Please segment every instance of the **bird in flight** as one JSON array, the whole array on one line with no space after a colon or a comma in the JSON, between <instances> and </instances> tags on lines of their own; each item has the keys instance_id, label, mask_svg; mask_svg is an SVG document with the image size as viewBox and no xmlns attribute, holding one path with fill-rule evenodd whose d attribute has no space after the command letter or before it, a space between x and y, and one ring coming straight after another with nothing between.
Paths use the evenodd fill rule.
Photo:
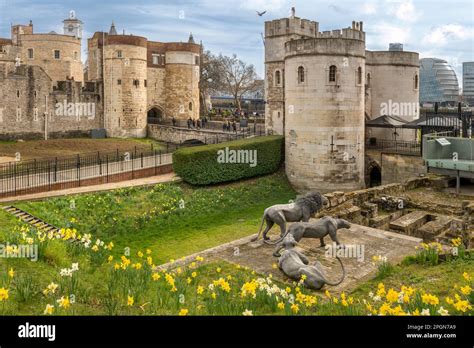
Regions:
<instances>
[{"instance_id":1,"label":"bird in flight","mask_svg":"<svg viewBox=\"0 0 474 348\"><path fill-rule=\"evenodd\" d=\"M267 11L263 11L263 12L256 11L259 17L260 16L261 17L265 14L266 14Z\"/></svg>"}]
</instances>

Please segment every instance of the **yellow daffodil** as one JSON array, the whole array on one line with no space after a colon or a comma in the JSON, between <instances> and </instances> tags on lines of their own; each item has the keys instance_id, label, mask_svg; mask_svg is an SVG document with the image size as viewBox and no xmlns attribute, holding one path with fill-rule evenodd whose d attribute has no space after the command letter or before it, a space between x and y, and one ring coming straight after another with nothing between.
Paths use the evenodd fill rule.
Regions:
<instances>
[{"instance_id":1,"label":"yellow daffodil","mask_svg":"<svg viewBox=\"0 0 474 348\"><path fill-rule=\"evenodd\" d=\"M202 286L198 286L197 289L197 294L200 295L204 292L204 287Z\"/></svg>"},{"instance_id":2,"label":"yellow daffodil","mask_svg":"<svg viewBox=\"0 0 474 348\"><path fill-rule=\"evenodd\" d=\"M187 309L181 309L178 315L181 316L187 316L189 312L189 310Z\"/></svg>"},{"instance_id":3,"label":"yellow daffodil","mask_svg":"<svg viewBox=\"0 0 474 348\"><path fill-rule=\"evenodd\" d=\"M11 278L13 278L15 274L15 270L14 272L13 268L9 268L11 269L8 271L8 276Z\"/></svg>"},{"instance_id":4,"label":"yellow daffodil","mask_svg":"<svg viewBox=\"0 0 474 348\"><path fill-rule=\"evenodd\" d=\"M132 296L128 296L127 299L127 306L133 306L134 302L134 297Z\"/></svg>"},{"instance_id":5,"label":"yellow daffodil","mask_svg":"<svg viewBox=\"0 0 474 348\"><path fill-rule=\"evenodd\" d=\"M8 299L9 297L9 290L2 287L1 289L0 287L0 301L4 301Z\"/></svg>"},{"instance_id":6,"label":"yellow daffodil","mask_svg":"<svg viewBox=\"0 0 474 348\"><path fill-rule=\"evenodd\" d=\"M68 297L61 296L63 297L56 301L59 303L59 307L61 307L65 309L69 308L71 303L70 302Z\"/></svg>"},{"instance_id":7,"label":"yellow daffodil","mask_svg":"<svg viewBox=\"0 0 474 348\"><path fill-rule=\"evenodd\" d=\"M48 315L46 314L50 315L53 314L54 308L55 307L49 304L47 304L45 309L43 313L43 314Z\"/></svg>"},{"instance_id":8,"label":"yellow daffodil","mask_svg":"<svg viewBox=\"0 0 474 348\"><path fill-rule=\"evenodd\" d=\"M278 306L279 309L283 310L285 307L285 303L283 302L279 302L277 306Z\"/></svg>"},{"instance_id":9,"label":"yellow daffodil","mask_svg":"<svg viewBox=\"0 0 474 348\"><path fill-rule=\"evenodd\" d=\"M439 303L439 299L435 295L427 294L423 294L422 297L422 301L424 304L433 305L438 305Z\"/></svg>"}]
</instances>

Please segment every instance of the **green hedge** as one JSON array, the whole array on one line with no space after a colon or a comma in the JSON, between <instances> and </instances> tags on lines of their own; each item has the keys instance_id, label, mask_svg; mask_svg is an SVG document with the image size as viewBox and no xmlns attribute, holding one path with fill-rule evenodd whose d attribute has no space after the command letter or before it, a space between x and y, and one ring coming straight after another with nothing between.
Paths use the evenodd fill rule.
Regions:
<instances>
[{"instance_id":1,"label":"green hedge","mask_svg":"<svg viewBox=\"0 0 474 348\"><path fill-rule=\"evenodd\" d=\"M218 144L187 148L180 149L173 154L173 165L175 173L179 175L184 181L194 185L207 185L233 181L273 173L278 170L282 162L283 154L284 138L281 136L266 136L264 137L258 137ZM256 165L252 166L248 163L219 163L218 158L222 161L227 147L229 150L227 160L234 160L230 155L232 150L256 150ZM253 159L251 156L246 159ZM248 156L251 153L246 152Z\"/></svg>"}]
</instances>

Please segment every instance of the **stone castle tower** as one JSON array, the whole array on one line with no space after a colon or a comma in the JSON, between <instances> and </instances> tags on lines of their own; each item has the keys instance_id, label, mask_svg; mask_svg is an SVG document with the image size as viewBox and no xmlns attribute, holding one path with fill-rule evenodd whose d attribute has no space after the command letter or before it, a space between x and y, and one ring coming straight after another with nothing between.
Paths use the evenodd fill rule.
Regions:
<instances>
[{"instance_id":1,"label":"stone castle tower","mask_svg":"<svg viewBox=\"0 0 474 348\"><path fill-rule=\"evenodd\" d=\"M109 32L96 32L88 41L88 54L85 70L81 59L83 23L72 10L63 22L64 33L34 33L32 21L27 25L14 25L11 29L11 38L6 39L0 38L0 139L26 139L87 135L94 129L105 129L108 137L146 137L148 117L160 120L175 118L180 119L199 118L199 89L201 45L195 44L192 34L187 42L174 42L168 43L151 41L143 37L132 35L118 34L113 22ZM72 118L54 113L56 104L93 104L97 113L93 116Z\"/></svg>"},{"instance_id":2,"label":"stone castle tower","mask_svg":"<svg viewBox=\"0 0 474 348\"><path fill-rule=\"evenodd\" d=\"M362 22L353 22L350 27L338 30L319 32L319 23L296 17L294 7L290 18L278 19L265 23L266 127L269 132L285 135L286 159L286 170L289 180L297 190L344 191L360 189L365 186L365 120L380 117L380 107L376 104L386 99L418 101L418 92L413 83L417 77L417 62L418 54L409 52L368 52L365 48L365 35Z\"/></svg>"},{"instance_id":3,"label":"stone castle tower","mask_svg":"<svg viewBox=\"0 0 474 348\"><path fill-rule=\"evenodd\" d=\"M105 126L108 136L117 137L146 137L148 116L160 119L176 117L176 119L199 118L199 71L201 46L193 42L183 43L166 43L150 41L146 38L132 35L118 35L113 23L109 33L96 32L92 38L88 40L89 55L88 60L88 78L92 81L103 81L104 87L104 106Z\"/></svg>"}]
</instances>

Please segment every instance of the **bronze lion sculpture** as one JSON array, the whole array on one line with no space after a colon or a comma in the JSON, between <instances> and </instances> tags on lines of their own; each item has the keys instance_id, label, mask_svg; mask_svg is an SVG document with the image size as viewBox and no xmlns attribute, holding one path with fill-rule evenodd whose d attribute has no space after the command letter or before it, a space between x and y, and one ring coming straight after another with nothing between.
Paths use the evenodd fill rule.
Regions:
<instances>
[{"instance_id":1,"label":"bronze lion sculpture","mask_svg":"<svg viewBox=\"0 0 474 348\"><path fill-rule=\"evenodd\" d=\"M346 274L344 266L340 258L336 257L340 264L342 269L342 275L339 281L335 282L330 282L326 277L322 264L318 261L310 263L307 257L296 249L297 242L294 238L292 234L286 236L283 242L283 246L284 250L278 260L278 267L285 275L294 280L298 281L304 278L304 285L308 288L316 290L320 290L325 285L336 286L340 284L344 281Z\"/></svg>"},{"instance_id":2,"label":"bronze lion sculpture","mask_svg":"<svg viewBox=\"0 0 474 348\"><path fill-rule=\"evenodd\" d=\"M277 205L267 208L264 212L261 224L260 229L257 235L252 241L257 241L261 234L262 234L265 243L273 245L279 243L286 234L286 222L308 222L312 215L319 211L329 204L329 201L322 195L318 192L311 192L303 196L298 196L294 203ZM266 236L275 223L280 227L281 237L275 242L269 242L269 237ZM266 223L266 229L262 232L263 224Z\"/></svg>"}]
</instances>

